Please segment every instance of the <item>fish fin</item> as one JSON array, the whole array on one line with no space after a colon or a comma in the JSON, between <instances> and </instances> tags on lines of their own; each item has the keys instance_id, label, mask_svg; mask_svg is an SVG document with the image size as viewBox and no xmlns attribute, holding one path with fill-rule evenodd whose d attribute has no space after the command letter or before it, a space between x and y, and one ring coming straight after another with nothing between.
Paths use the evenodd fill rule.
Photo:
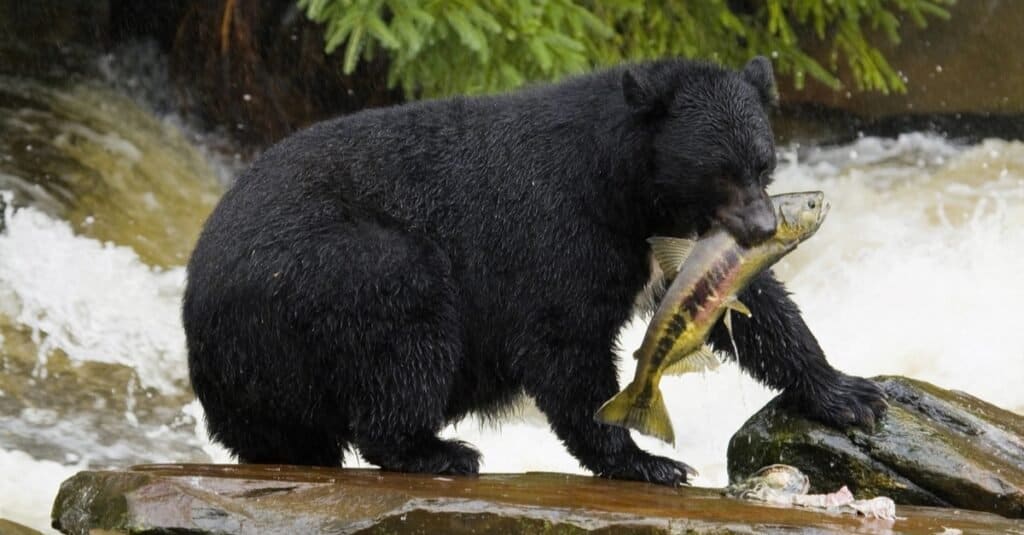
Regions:
<instances>
[{"instance_id":1,"label":"fish fin","mask_svg":"<svg viewBox=\"0 0 1024 535\"><path fill-rule=\"evenodd\" d=\"M680 375L697 372L712 371L718 368L721 363L721 361L712 348L705 344L691 354L685 356L667 367L663 373L666 375Z\"/></svg>"},{"instance_id":2,"label":"fish fin","mask_svg":"<svg viewBox=\"0 0 1024 535\"><path fill-rule=\"evenodd\" d=\"M722 320L725 327L731 340L733 338L732 315L732 309L727 309L724 314Z\"/></svg>"},{"instance_id":3,"label":"fish fin","mask_svg":"<svg viewBox=\"0 0 1024 535\"><path fill-rule=\"evenodd\" d=\"M750 309L736 297L734 296L725 302L724 306L728 309L741 313L748 317L752 317L752 313Z\"/></svg>"},{"instance_id":4,"label":"fish fin","mask_svg":"<svg viewBox=\"0 0 1024 535\"><path fill-rule=\"evenodd\" d=\"M734 351L734 355L738 360L739 356L738 347L735 340L732 321L732 313L734 309L742 313L742 311L734 307L728 307L725 312L723 319L723 323L726 328L731 343ZM747 317L751 316L749 309L739 301L733 298L732 304L739 303L747 312Z\"/></svg>"},{"instance_id":5,"label":"fish fin","mask_svg":"<svg viewBox=\"0 0 1024 535\"><path fill-rule=\"evenodd\" d=\"M736 338L732 333L732 311L736 311L740 314L744 314L749 318L754 316L749 308L734 296L726 302L725 315L722 319L722 323L725 324L725 329L729 334L729 341L732 342L732 354L737 360L739 357L739 348L736 344Z\"/></svg>"},{"instance_id":6,"label":"fish fin","mask_svg":"<svg viewBox=\"0 0 1024 535\"><path fill-rule=\"evenodd\" d=\"M678 273L679 268L690 254L696 242L692 239L654 236L647 239L648 242L651 246L652 252L656 261L664 273L667 280L673 280Z\"/></svg>"},{"instance_id":7,"label":"fish fin","mask_svg":"<svg viewBox=\"0 0 1024 535\"><path fill-rule=\"evenodd\" d=\"M646 284L644 288L638 295L635 301L634 307L637 313L646 320L655 314L663 298L667 291L668 284L663 273L653 278Z\"/></svg>"},{"instance_id":8,"label":"fish fin","mask_svg":"<svg viewBox=\"0 0 1024 535\"><path fill-rule=\"evenodd\" d=\"M656 385L652 387L652 398L647 406L640 403L634 388L630 385L603 404L594 415L595 420L611 425L635 430L643 434L655 437L670 444L674 445L674 432L668 414L661 391Z\"/></svg>"}]
</instances>

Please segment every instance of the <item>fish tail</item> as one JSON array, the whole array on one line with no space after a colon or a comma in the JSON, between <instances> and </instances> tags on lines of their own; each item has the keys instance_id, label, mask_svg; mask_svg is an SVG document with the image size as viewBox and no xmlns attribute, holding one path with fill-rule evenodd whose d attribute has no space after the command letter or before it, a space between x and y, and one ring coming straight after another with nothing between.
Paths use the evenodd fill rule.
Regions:
<instances>
[{"instance_id":1,"label":"fish tail","mask_svg":"<svg viewBox=\"0 0 1024 535\"><path fill-rule=\"evenodd\" d=\"M602 405L595 414L595 420L608 424L636 430L646 435L652 436L674 445L674 433L660 389L654 386L648 403L644 403L638 394L637 390L632 384Z\"/></svg>"}]
</instances>

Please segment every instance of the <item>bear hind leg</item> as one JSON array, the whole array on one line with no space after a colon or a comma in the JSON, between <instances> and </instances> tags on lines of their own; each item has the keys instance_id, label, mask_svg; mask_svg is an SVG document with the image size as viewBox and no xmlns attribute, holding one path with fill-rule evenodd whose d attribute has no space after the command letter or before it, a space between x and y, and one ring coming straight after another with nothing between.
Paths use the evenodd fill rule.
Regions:
<instances>
[{"instance_id":1,"label":"bear hind leg","mask_svg":"<svg viewBox=\"0 0 1024 535\"><path fill-rule=\"evenodd\" d=\"M455 389L455 378L463 359L463 339L457 292L451 273L451 265L446 253L432 241L397 229L384 227L372 233L373 243L362 243L362 233L348 246L349 251L376 248L372 270L355 274L347 282L358 297L347 301L358 303L360 309L372 315L373 321L363 322L358 329L359 343L351 346L349 368L351 381L348 385L351 439L365 460L388 471L455 474L474 474L478 472L480 454L468 444L439 438L436 433L445 425L450 397L460 395Z\"/></svg>"},{"instance_id":2,"label":"bear hind leg","mask_svg":"<svg viewBox=\"0 0 1024 535\"><path fill-rule=\"evenodd\" d=\"M210 422L210 435L224 445L244 464L281 464L311 466L341 466L343 453L348 444L345 438L321 430L299 425L287 425L276 422L258 422L244 428L232 425L221 428Z\"/></svg>"}]
</instances>

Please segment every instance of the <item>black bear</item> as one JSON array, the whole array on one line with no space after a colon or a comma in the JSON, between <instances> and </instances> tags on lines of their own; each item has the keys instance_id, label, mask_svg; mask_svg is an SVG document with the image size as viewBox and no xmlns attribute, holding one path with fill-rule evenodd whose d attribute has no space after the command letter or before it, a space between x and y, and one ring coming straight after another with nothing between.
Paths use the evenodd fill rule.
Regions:
<instances>
[{"instance_id":1,"label":"black bear","mask_svg":"<svg viewBox=\"0 0 1024 535\"><path fill-rule=\"evenodd\" d=\"M618 390L614 343L651 274L647 236L686 235L717 222L748 243L771 233L775 222L765 190L775 165L774 141L766 111L775 95L770 62L757 57L740 70L676 59L629 65L504 95L427 101L362 112L317 124L272 146L239 177L210 216L189 263L183 310L192 387L205 409L210 433L245 462L339 466L344 448L356 447L366 460L389 471L470 474L478 471L479 453L466 443L439 439L438 430L470 412L497 414L525 393L533 398L562 442L585 468L601 476L676 485L685 482L687 465L640 450L625 430L594 422L594 411ZM885 411L882 393L870 382L833 370L781 284L765 273L740 298L755 312L752 319L737 318L733 327L741 366L762 382L779 389L803 413L835 426L869 425ZM719 325L712 341L725 351L734 348Z\"/></svg>"}]
</instances>

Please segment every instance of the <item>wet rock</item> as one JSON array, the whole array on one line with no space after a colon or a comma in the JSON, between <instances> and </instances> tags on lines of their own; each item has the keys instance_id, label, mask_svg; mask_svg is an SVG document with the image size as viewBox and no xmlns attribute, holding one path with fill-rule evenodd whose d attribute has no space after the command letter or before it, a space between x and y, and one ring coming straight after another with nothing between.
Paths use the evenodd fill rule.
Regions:
<instances>
[{"instance_id":1,"label":"wet rock","mask_svg":"<svg viewBox=\"0 0 1024 535\"><path fill-rule=\"evenodd\" d=\"M65 533L84 534L96 529L120 532L257 533L635 533L845 533L883 530L887 533L937 533L948 527L967 533L999 533L1024 529L1024 523L989 514L916 507L899 508L900 521L884 521L771 506L722 497L719 489L673 488L560 474L488 475L472 478L440 477L355 470L269 466L151 465L120 471L83 471L63 483L52 510L53 526Z\"/></svg>"},{"instance_id":2,"label":"wet rock","mask_svg":"<svg viewBox=\"0 0 1024 535\"><path fill-rule=\"evenodd\" d=\"M927 383L900 377L881 377L876 379L889 397L889 414L872 434L861 430L837 431L794 415L781 408L778 397L752 417L731 439L728 452L730 481L738 481L765 465L783 463L796 466L810 477L813 492L832 492L846 484L859 498L885 494L898 503L966 508L992 512L1009 517L1024 518L1024 417L1001 409L962 392L946 390Z\"/></svg>"},{"instance_id":3,"label":"wet rock","mask_svg":"<svg viewBox=\"0 0 1024 535\"><path fill-rule=\"evenodd\" d=\"M23 525L4 519L0 518L0 535L41 535L39 531L33 529Z\"/></svg>"}]
</instances>

